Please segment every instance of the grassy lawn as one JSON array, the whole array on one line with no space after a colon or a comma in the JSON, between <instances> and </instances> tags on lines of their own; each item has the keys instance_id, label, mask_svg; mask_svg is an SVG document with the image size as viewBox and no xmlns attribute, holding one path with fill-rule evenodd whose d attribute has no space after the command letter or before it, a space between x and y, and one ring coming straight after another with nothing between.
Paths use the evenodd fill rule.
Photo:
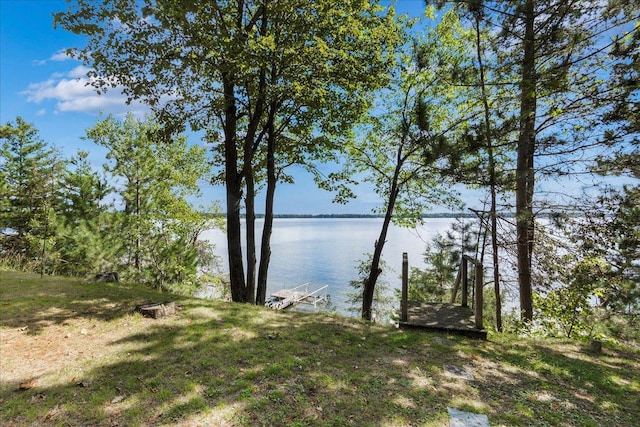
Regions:
<instances>
[{"instance_id":1,"label":"grassy lawn","mask_svg":"<svg viewBox=\"0 0 640 427\"><path fill-rule=\"evenodd\" d=\"M522 340L512 336L491 335L486 342L367 324L335 315L274 312L260 307L208 301L156 293L148 289L120 284L88 284L84 281L0 271L0 426L131 426L141 425L222 426L344 426L448 426L447 406L487 414L492 426L639 426L640 414L640 349L605 344L601 355L590 354L587 343L564 340ZM176 316L154 321L133 313L136 303L175 301L181 306ZM474 382L445 376L443 364L469 367L475 378Z\"/></svg>"}]
</instances>

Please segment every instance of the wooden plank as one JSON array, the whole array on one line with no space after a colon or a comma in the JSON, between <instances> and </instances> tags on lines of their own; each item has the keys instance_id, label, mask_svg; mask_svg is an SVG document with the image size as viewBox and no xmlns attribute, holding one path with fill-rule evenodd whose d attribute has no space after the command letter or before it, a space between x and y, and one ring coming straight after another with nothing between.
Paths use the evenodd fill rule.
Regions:
<instances>
[{"instance_id":1,"label":"wooden plank","mask_svg":"<svg viewBox=\"0 0 640 427\"><path fill-rule=\"evenodd\" d=\"M486 330L479 329L475 328L474 313L471 309L455 305L442 303L434 303L408 302L408 318L406 322L400 322L399 327L406 328L419 329L443 332L477 338L486 339L487 335Z\"/></svg>"},{"instance_id":2,"label":"wooden plank","mask_svg":"<svg viewBox=\"0 0 640 427\"><path fill-rule=\"evenodd\" d=\"M483 269L483 265L477 262L475 269L475 300L474 304L475 314L475 325L474 325L476 329L483 329Z\"/></svg>"},{"instance_id":3,"label":"wooden plank","mask_svg":"<svg viewBox=\"0 0 640 427\"><path fill-rule=\"evenodd\" d=\"M408 316L408 254L404 251L402 262L402 284L401 315L401 321L406 323Z\"/></svg>"}]
</instances>

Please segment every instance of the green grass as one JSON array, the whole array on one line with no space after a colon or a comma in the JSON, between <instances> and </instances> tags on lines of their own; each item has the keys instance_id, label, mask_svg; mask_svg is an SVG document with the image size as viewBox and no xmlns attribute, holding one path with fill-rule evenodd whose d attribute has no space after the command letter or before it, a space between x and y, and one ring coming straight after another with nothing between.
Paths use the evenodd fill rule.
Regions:
<instances>
[{"instance_id":1,"label":"green grass","mask_svg":"<svg viewBox=\"0 0 640 427\"><path fill-rule=\"evenodd\" d=\"M493 335L485 342L450 336L451 346L437 341L437 335L363 323L359 320L327 314L282 313L247 305L207 301L158 293L134 285L90 284L77 280L0 271L0 373L0 425L33 425L108 426L112 425L365 426L448 426L447 406L488 414L492 426L635 426L640 418L640 350L606 343L602 355L589 354L587 343L565 340L528 340L506 335ZM146 319L132 312L137 303L174 300L182 307L176 316L165 319ZM470 383L444 376L443 363L472 367L476 380ZM32 386L20 391L20 384L32 381Z\"/></svg>"}]
</instances>

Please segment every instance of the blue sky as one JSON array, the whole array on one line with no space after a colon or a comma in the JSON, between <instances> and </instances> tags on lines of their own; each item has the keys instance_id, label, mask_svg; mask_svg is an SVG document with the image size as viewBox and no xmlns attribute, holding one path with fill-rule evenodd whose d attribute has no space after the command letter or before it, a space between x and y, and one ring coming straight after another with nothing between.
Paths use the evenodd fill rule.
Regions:
<instances>
[{"instance_id":1,"label":"blue sky","mask_svg":"<svg viewBox=\"0 0 640 427\"><path fill-rule=\"evenodd\" d=\"M105 96L97 96L90 87L86 87L86 67L63 54L63 49L84 45L83 38L61 29L54 29L52 14L66 9L68 3L63 0L0 0L0 122L4 124L19 116L35 125L44 141L58 148L66 159L81 149L89 152L92 163L97 166L104 163L104 149L81 139L86 129L94 125L101 112L123 115L128 111L145 112L143 105L125 105L124 98L113 91ZM348 205L337 205L332 203L332 194L317 189L311 177L304 170L292 170L297 182L293 185L279 185L276 195L276 213L295 213L306 214L329 213L370 213L372 209L380 204L372 190L358 187L358 198ZM401 0L397 8L399 12L420 15L424 9L424 0ZM214 200L224 200L224 188L203 185L203 204L207 205ZM192 135L188 139L193 143L198 143L198 138Z\"/></svg>"}]
</instances>

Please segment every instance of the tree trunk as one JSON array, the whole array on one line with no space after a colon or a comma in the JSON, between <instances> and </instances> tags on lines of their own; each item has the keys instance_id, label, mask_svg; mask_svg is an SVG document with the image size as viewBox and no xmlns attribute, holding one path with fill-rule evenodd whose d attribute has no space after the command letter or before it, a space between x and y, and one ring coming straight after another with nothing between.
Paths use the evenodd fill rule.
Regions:
<instances>
[{"instance_id":1,"label":"tree trunk","mask_svg":"<svg viewBox=\"0 0 640 427\"><path fill-rule=\"evenodd\" d=\"M495 300L496 328L500 333L502 330L501 303L500 285L499 262L497 236L497 201L496 188L497 178L493 142L493 138L490 119L490 109L486 89L484 67L481 42L480 25L480 18L477 14L475 17L476 35L476 50L479 67L481 90L484 109L485 137L487 143L488 167L490 190L490 199L491 234L492 250L493 273Z\"/></svg>"},{"instance_id":2,"label":"tree trunk","mask_svg":"<svg viewBox=\"0 0 640 427\"><path fill-rule=\"evenodd\" d=\"M227 74L223 78L224 97L226 102L225 109L224 138L225 150L224 156L225 160L226 200L227 237L231 294L233 302L245 302L245 291L244 272L241 241L241 223L240 219L241 189L241 177L238 171L238 156L236 144L236 128L237 124L234 86Z\"/></svg>"},{"instance_id":3,"label":"tree trunk","mask_svg":"<svg viewBox=\"0 0 640 427\"><path fill-rule=\"evenodd\" d=\"M136 229L135 252L135 264L136 272L139 273L142 271L141 258L141 217L140 188L140 178L138 175L135 182L135 207ZM137 170L137 174L140 174L139 170ZM137 165L135 166L139 169Z\"/></svg>"},{"instance_id":4,"label":"tree trunk","mask_svg":"<svg viewBox=\"0 0 640 427\"><path fill-rule=\"evenodd\" d=\"M267 154L267 185L265 205L265 216L262 234L260 260L256 303L260 305L264 305L266 298L266 292L268 276L268 271L271 253L270 242L273 226L273 215L274 201L277 179L275 164L275 132L274 125L275 115L274 117L275 106L271 107L268 125Z\"/></svg>"},{"instance_id":5,"label":"tree trunk","mask_svg":"<svg viewBox=\"0 0 640 427\"><path fill-rule=\"evenodd\" d=\"M368 277L364 283L361 318L368 320L372 320L372 308L376 282L379 276L383 272L380 268L381 255L385 244L389 226L390 226L394 208L398 193L398 176L401 166L397 165L393 180L383 224L377 241L376 242Z\"/></svg>"},{"instance_id":6,"label":"tree trunk","mask_svg":"<svg viewBox=\"0 0 640 427\"><path fill-rule=\"evenodd\" d=\"M246 254L247 266L246 289L245 301L251 303L256 302L256 251L255 222L256 218L255 209L255 183L253 165L254 158L259 142L256 138L257 130L262 118L266 101L266 70L263 66L260 71L258 82L258 93L255 99L254 110L250 120L244 142L244 164L243 173L245 178L246 188L245 202L246 214ZM267 30L267 18L266 14L267 8L265 3L261 10L261 33L266 36Z\"/></svg>"},{"instance_id":7,"label":"tree trunk","mask_svg":"<svg viewBox=\"0 0 640 427\"><path fill-rule=\"evenodd\" d=\"M256 265L256 250L255 227L255 185L253 175L253 169L248 162L252 162L252 155L245 152L244 160L245 162L244 170L246 171L245 176L246 195L245 196L245 219L246 241L246 254L247 268L246 277L245 302L252 303L255 301ZM249 148L245 146L245 150Z\"/></svg>"},{"instance_id":8,"label":"tree trunk","mask_svg":"<svg viewBox=\"0 0 640 427\"><path fill-rule=\"evenodd\" d=\"M522 319L530 321L533 319L533 297L531 275L531 247L533 236L533 213L532 209L534 162L533 156L535 146L536 92L534 10L534 0L526 0L523 15L525 26L525 34L523 44L524 52L521 70L522 81L520 85L521 95L520 128L517 149L516 190L516 218L518 273L520 297L520 307Z\"/></svg>"}]
</instances>

